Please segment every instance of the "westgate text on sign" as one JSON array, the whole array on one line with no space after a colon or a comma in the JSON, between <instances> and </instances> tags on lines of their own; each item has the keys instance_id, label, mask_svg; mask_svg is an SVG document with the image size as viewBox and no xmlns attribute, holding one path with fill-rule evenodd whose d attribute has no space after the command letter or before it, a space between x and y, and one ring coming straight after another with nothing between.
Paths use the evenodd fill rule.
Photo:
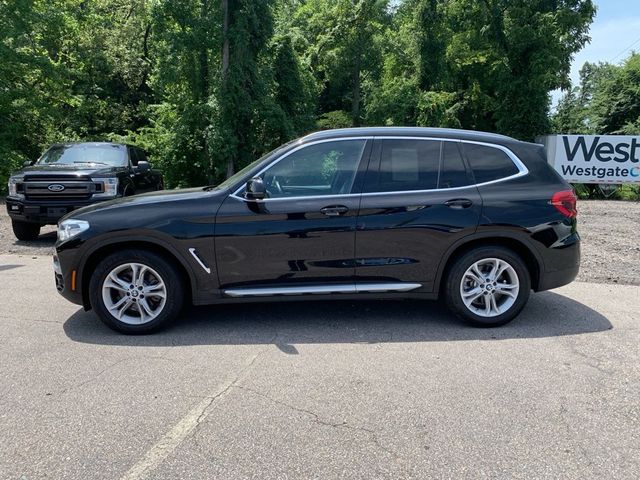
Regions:
<instances>
[{"instance_id":1,"label":"westgate text on sign","mask_svg":"<svg viewBox=\"0 0 640 480\"><path fill-rule=\"evenodd\" d=\"M540 138L546 149L548 161L565 180L575 183L640 183L640 136L554 135Z\"/></svg>"}]
</instances>

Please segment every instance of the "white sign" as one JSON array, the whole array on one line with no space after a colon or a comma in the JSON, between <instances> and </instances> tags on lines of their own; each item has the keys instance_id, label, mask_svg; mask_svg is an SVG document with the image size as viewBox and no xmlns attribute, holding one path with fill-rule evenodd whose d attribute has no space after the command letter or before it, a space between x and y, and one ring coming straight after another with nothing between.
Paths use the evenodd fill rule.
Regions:
<instances>
[{"instance_id":1,"label":"white sign","mask_svg":"<svg viewBox=\"0 0 640 480\"><path fill-rule=\"evenodd\" d=\"M640 183L640 136L553 135L544 137L541 140L546 149L548 161L565 180L575 183Z\"/></svg>"}]
</instances>

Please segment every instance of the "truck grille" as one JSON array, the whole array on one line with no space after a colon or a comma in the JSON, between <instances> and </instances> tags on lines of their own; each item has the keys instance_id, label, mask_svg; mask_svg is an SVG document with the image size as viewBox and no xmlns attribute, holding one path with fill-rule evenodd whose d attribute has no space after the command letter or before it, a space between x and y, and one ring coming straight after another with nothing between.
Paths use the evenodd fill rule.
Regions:
<instances>
[{"instance_id":1,"label":"truck grille","mask_svg":"<svg viewBox=\"0 0 640 480\"><path fill-rule=\"evenodd\" d=\"M26 199L33 200L54 200L58 201L73 200L88 200L97 191L96 184L88 180L82 180L63 178L58 177L46 178L39 177L37 180L25 178L23 186Z\"/></svg>"}]
</instances>

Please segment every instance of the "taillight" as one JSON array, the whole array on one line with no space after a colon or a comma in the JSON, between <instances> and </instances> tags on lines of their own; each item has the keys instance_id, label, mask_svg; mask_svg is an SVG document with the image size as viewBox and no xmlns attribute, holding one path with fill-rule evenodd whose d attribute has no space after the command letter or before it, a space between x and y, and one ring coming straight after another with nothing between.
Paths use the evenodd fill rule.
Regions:
<instances>
[{"instance_id":1,"label":"taillight","mask_svg":"<svg viewBox=\"0 0 640 480\"><path fill-rule=\"evenodd\" d=\"M575 218L577 215L577 198L572 190L563 190L555 193L552 197L550 203L552 205L563 215L569 218Z\"/></svg>"}]
</instances>

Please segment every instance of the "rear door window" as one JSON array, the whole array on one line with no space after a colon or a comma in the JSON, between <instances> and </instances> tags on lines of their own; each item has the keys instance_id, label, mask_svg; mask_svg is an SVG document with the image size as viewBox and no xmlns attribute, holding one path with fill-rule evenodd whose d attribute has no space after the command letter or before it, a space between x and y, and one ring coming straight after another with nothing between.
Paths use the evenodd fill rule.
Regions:
<instances>
[{"instance_id":1,"label":"rear door window","mask_svg":"<svg viewBox=\"0 0 640 480\"><path fill-rule=\"evenodd\" d=\"M458 142L443 142L442 164L438 188L443 189L467 186L472 183L458 146Z\"/></svg>"},{"instance_id":2,"label":"rear door window","mask_svg":"<svg viewBox=\"0 0 640 480\"><path fill-rule=\"evenodd\" d=\"M518 169L510 157L502 150L494 147L483 145L468 143L463 143L464 151L475 178L475 183L479 184L509 177L518 173Z\"/></svg>"},{"instance_id":3,"label":"rear door window","mask_svg":"<svg viewBox=\"0 0 640 480\"><path fill-rule=\"evenodd\" d=\"M382 147L378 175L368 175L367 180L368 185L365 191L376 192L410 191L415 190L428 190L437 188L441 148L441 142L432 140L398 139L382 140Z\"/></svg>"}]
</instances>

